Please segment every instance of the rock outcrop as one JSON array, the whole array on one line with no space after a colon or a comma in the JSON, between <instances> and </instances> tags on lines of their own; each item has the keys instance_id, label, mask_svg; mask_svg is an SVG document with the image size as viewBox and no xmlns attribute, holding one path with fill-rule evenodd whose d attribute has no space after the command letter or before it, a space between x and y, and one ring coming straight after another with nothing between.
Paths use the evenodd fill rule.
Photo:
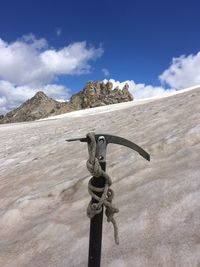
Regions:
<instances>
[{"instance_id":1,"label":"rock outcrop","mask_svg":"<svg viewBox=\"0 0 200 267\"><path fill-rule=\"evenodd\" d=\"M97 82L89 81L86 85L83 90L76 94L72 96L70 102L74 110L97 107L97 106L101 106L118 103L130 101L134 100L133 99L133 97L128 90L129 88L128 84L124 84L126 85L121 89L117 87L113 89L113 85L110 81L105 84L104 82Z\"/></svg>"},{"instance_id":2,"label":"rock outcrop","mask_svg":"<svg viewBox=\"0 0 200 267\"><path fill-rule=\"evenodd\" d=\"M68 112L73 110L72 109L69 102L60 102L53 100L55 99L49 98L46 94L42 93L44 92L38 91L35 96L25 102L17 108L11 111L4 116L0 121L0 123L20 122L25 121L31 121L46 117L53 115L56 115Z\"/></svg>"},{"instance_id":3,"label":"rock outcrop","mask_svg":"<svg viewBox=\"0 0 200 267\"><path fill-rule=\"evenodd\" d=\"M113 89L113 85L110 81L105 84L104 82L97 82L89 81L86 85L83 90L76 94L72 96L69 102L60 102L53 100L55 99L50 98L41 91L37 92L35 96L23 103L22 105L6 114L5 116L0 116L0 123L6 123L27 121L31 121L43 118L50 116L57 115L76 110L78 110L119 103L123 102L132 101L133 97L130 93L128 83L121 89L117 87Z\"/></svg>"}]
</instances>

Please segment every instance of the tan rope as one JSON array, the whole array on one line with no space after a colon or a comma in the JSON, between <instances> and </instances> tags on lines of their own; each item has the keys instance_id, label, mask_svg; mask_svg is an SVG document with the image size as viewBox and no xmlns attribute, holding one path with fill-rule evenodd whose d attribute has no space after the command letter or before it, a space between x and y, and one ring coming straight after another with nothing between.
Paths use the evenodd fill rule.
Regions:
<instances>
[{"instance_id":1,"label":"tan rope","mask_svg":"<svg viewBox=\"0 0 200 267\"><path fill-rule=\"evenodd\" d=\"M88 191L92 198L98 201L98 202L93 204L91 200L90 202L87 209L87 214L89 218L92 218L97 214L101 213L103 204L105 207L105 213L107 217L107 222L112 222L114 228L114 232L115 244L119 244L118 232L118 228L116 222L114 218L114 213L120 212L119 211L119 209L114 206L112 202L114 196L114 192L113 191L110 187L112 183L110 176L104 171L102 169L98 160L95 156L96 152L96 146L95 133L91 132L87 134L87 138L89 138L91 142L88 142L88 146L89 158L87 162L87 168L91 175L95 177L99 177L101 176L105 178L105 187L101 188L96 187L91 184L91 178L88 185ZM100 197L94 194L98 192L102 192L102 196Z\"/></svg>"}]
</instances>

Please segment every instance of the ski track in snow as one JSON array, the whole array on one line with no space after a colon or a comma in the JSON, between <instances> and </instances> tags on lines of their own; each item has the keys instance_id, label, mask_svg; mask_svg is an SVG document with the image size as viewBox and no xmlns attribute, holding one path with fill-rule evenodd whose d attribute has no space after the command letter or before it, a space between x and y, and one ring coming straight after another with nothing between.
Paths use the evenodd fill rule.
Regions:
<instances>
[{"instance_id":1,"label":"ski track in snow","mask_svg":"<svg viewBox=\"0 0 200 267\"><path fill-rule=\"evenodd\" d=\"M112 178L115 194L114 203L119 207L120 211L115 217L119 227L120 246L116 246L114 242L112 225L104 220L102 254L102 267L133 267L200 267L200 170L199 165L200 143L200 86L186 89L161 97L112 105L68 113L33 122L19 123L0 125L0 267L39 267L43 266L54 267L80 267L87 266L88 250L89 220L86 215L86 209L90 199L87 189L87 185L90 175L85 167L88 156L87 144L79 142L65 142L69 138L84 137L88 132L105 133L121 136L130 140L143 147L151 156L151 161L147 162L135 152L125 147L109 144L107 152L107 171Z\"/></svg>"}]
</instances>

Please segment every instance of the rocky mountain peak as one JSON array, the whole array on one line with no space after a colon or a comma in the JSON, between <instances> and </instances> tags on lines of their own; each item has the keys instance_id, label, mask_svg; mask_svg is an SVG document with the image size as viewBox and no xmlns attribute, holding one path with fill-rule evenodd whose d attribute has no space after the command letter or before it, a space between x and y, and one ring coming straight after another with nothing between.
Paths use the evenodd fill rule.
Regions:
<instances>
[{"instance_id":1,"label":"rocky mountain peak","mask_svg":"<svg viewBox=\"0 0 200 267\"><path fill-rule=\"evenodd\" d=\"M35 94L34 98L37 99L50 99L43 91L39 91Z\"/></svg>"},{"instance_id":2,"label":"rocky mountain peak","mask_svg":"<svg viewBox=\"0 0 200 267\"><path fill-rule=\"evenodd\" d=\"M113 88L113 84L110 82L105 83L97 81L88 81L83 90L76 94L74 94L69 102L59 102L49 97L43 92L39 91L30 99L25 102L20 106L12 111L8 113L4 116L0 116L0 123L30 121L54 115L56 115L76 110L95 107L124 102L131 101L133 100L133 96L130 93L128 83L121 89L118 87Z\"/></svg>"},{"instance_id":3,"label":"rocky mountain peak","mask_svg":"<svg viewBox=\"0 0 200 267\"><path fill-rule=\"evenodd\" d=\"M1 118L0 123L18 122L27 121L37 120L38 119L47 117L52 115L56 115L68 112L73 110L72 109L69 103L65 102L63 103L56 101L53 99L47 96L44 92L40 91L38 91L33 97L22 104L22 105L8 113L3 117Z\"/></svg>"}]
</instances>

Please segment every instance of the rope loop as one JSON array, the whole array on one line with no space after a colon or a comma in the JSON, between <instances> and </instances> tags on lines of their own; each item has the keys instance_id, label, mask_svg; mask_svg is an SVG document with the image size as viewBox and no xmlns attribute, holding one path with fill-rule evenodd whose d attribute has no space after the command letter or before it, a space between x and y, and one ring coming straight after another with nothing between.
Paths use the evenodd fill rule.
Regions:
<instances>
[{"instance_id":1,"label":"rope loop","mask_svg":"<svg viewBox=\"0 0 200 267\"><path fill-rule=\"evenodd\" d=\"M97 214L101 213L103 205L105 206L105 213L107 217L107 222L112 222L114 228L114 232L115 244L119 244L118 232L118 228L116 222L114 218L114 214L119 212L119 209L114 206L112 202L114 196L114 192L113 191L110 187L112 183L112 181L110 177L106 172L102 170L101 166L98 160L95 156L96 152L96 146L95 133L91 132L87 134L87 138L89 138L90 142L88 142L88 146L89 158L86 165L88 170L91 174L91 175L95 177L99 177L101 176L105 178L105 186L102 188L100 188L93 186L91 182L92 178L90 180L88 184L88 191L92 198L96 200L98 202L93 204L91 200L90 202L87 209L87 217L92 218ZM100 193L98 192L102 192L102 196L100 197L95 193Z\"/></svg>"}]
</instances>

